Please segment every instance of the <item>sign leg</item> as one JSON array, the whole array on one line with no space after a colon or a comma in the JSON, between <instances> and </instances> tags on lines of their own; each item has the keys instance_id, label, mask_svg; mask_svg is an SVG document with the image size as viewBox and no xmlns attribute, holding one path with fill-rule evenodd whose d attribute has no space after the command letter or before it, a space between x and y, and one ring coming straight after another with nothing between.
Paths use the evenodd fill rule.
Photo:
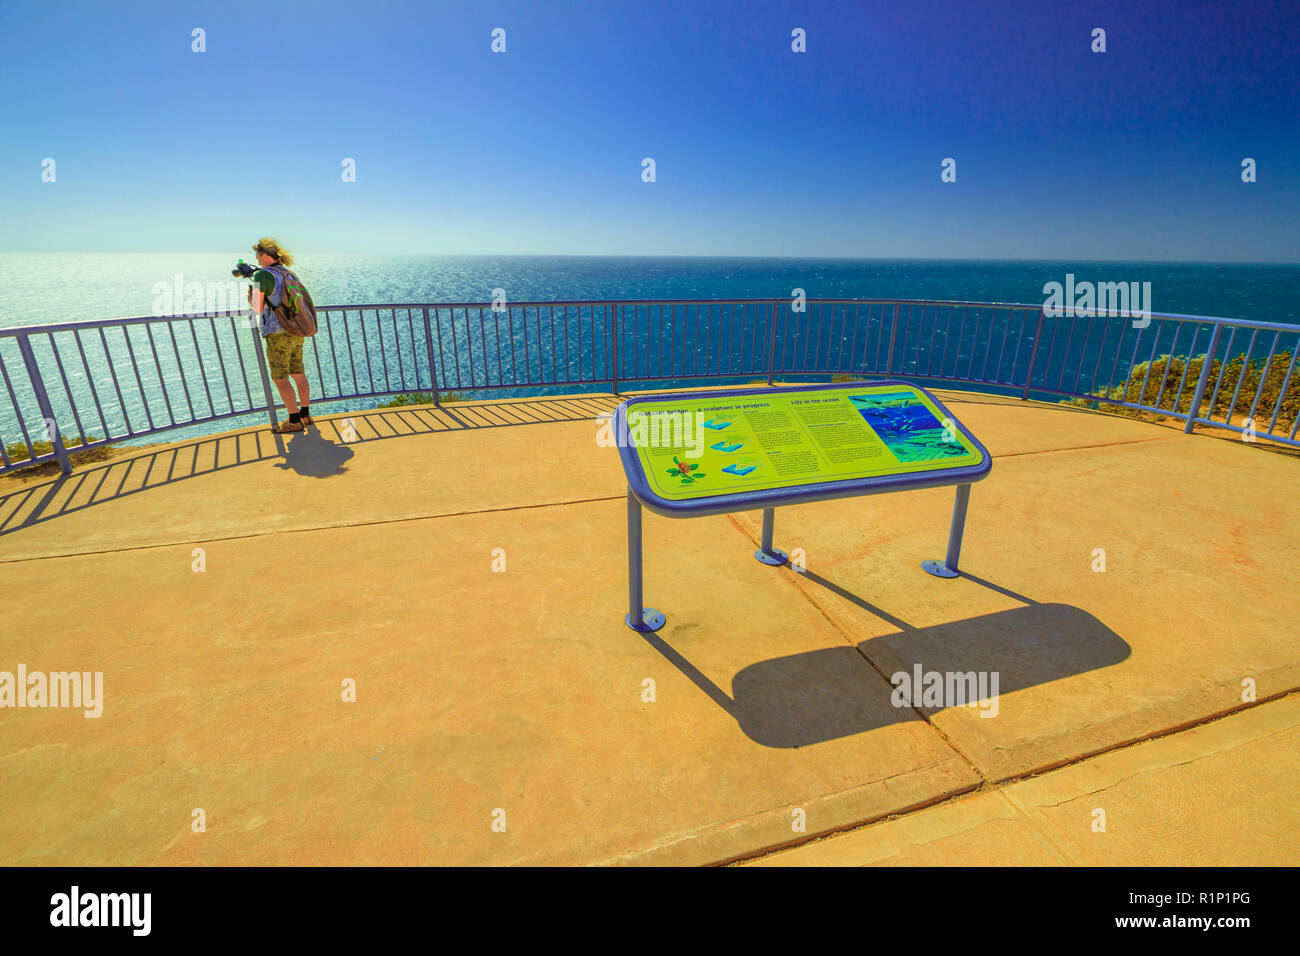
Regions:
<instances>
[{"instance_id":1,"label":"sign leg","mask_svg":"<svg viewBox=\"0 0 1300 956\"><path fill-rule=\"evenodd\" d=\"M641 632L653 632L663 627L666 620L665 615L655 609L643 607L642 576L641 506L629 487L627 494L629 592L629 613L624 620L631 629Z\"/></svg>"},{"instance_id":2,"label":"sign leg","mask_svg":"<svg viewBox=\"0 0 1300 956\"><path fill-rule=\"evenodd\" d=\"M922 562L922 567L931 574L939 577L950 578L959 576L958 564L970 492L970 484L962 484L957 487L946 559L942 562L933 559Z\"/></svg>"},{"instance_id":3,"label":"sign leg","mask_svg":"<svg viewBox=\"0 0 1300 956\"><path fill-rule=\"evenodd\" d=\"M762 510L762 535L761 548L755 551L755 558L762 563L774 566L785 565L788 561L788 555L782 551L773 549L774 508L767 508Z\"/></svg>"}]
</instances>

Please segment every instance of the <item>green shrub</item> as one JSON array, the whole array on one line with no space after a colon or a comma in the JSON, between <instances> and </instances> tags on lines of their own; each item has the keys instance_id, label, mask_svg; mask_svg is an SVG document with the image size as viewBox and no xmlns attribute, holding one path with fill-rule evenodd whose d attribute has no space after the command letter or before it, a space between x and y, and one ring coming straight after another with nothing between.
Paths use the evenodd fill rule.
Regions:
<instances>
[{"instance_id":1,"label":"green shrub","mask_svg":"<svg viewBox=\"0 0 1300 956\"><path fill-rule=\"evenodd\" d=\"M70 461L74 464L105 460L112 456L112 446L100 446L92 449L70 454ZM31 457L25 442L16 442L5 445L5 451L11 463L26 461ZM52 442L39 442L33 442L34 455L39 456L51 453L54 449ZM82 445L82 440L78 437L64 436L63 447L70 449ZM49 464L47 470L57 470L58 466L56 462L27 465L28 468L39 468L44 464ZM99 439L93 435L88 437L88 442L94 442Z\"/></svg>"},{"instance_id":2,"label":"green shrub","mask_svg":"<svg viewBox=\"0 0 1300 956\"><path fill-rule=\"evenodd\" d=\"M1188 413L1195 393L1196 383L1204 366L1204 356L1193 358L1164 355L1151 362L1138 363L1123 384L1091 392L1095 398L1066 400L1062 404L1096 409L1126 416L1151 420L1161 415L1115 405L1115 400L1152 405L1163 411ZM1212 362L1198 417L1223 419L1228 413L1240 378L1241 384L1233 414L1236 425L1249 412L1258 390L1260 395L1256 415L1270 421L1282 389L1292 357L1291 352L1279 352L1273 356L1265 377L1263 360L1247 361L1244 353L1229 361L1225 367L1219 358ZM1300 383L1293 382L1282 403L1275 429L1289 432L1300 412ZM1220 382L1218 394L1214 394L1215 382ZM1180 380L1184 386L1179 394Z\"/></svg>"},{"instance_id":3,"label":"green shrub","mask_svg":"<svg viewBox=\"0 0 1300 956\"><path fill-rule=\"evenodd\" d=\"M435 404L435 397L432 393L420 392L398 394L389 401L379 404L377 408L390 408L415 405L430 405ZM438 395L438 400L443 403L464 401L468 398L464 393L450 392L443 392Z\"/></svg>"}]
</instances>

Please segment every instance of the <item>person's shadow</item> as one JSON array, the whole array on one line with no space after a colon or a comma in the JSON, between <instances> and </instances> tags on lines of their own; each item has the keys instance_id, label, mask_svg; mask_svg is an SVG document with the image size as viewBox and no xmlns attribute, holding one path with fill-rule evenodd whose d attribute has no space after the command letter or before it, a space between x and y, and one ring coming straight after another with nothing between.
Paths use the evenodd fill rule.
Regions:
<instances>
[{"instance_id":1,"label":"person's shadow","mask_svg":"<svg viewBox=\"0 0 1300 956\"><path fill-rule=\"evenodd\" d=\"M276 464L276 468L291 469L300 475L317 478L322 478L345 473L345 464L354 454L353 450L345 445L340 445L326 439L314 425L302 433L292 436L286 443L285 461Z\"/></svg>"}]
</instances>

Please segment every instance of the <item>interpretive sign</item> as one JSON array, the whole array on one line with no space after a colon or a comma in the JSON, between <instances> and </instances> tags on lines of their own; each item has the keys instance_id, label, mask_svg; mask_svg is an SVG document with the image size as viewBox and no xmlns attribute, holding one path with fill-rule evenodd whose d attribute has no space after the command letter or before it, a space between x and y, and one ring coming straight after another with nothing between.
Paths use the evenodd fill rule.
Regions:
<instances>
[{"instance_id":1,"label":"interpretive sign","mask_svg":"<svg viewBox=\"0 0 1300 956\"><path fill-rule=\"evenodd\" d=\"M656 631L666 622L663 613L642 606L641 553L641 506L672 517L700 516L758 508L763 511L762 542L754 557L765 564L783 565L789 558L772 546L775 506L955 484L957 489L946 560L926 560L921 567L935 576L955 578L971 483L988 475L992 463L988 451L935 397L922 388L902 382L888 381L685 393L634 398L618 406L613 423L628 483L629 627L639 631Z\"/></svg>"},{"instance_id":2,"label":"interpretive sign","mask_svg":"<svg viewBox=\"0 0 1300 956\"><path fill-rule=\"evenodd\" d=\"M883 491L978 480L992 465L987 451L932 395L918 387L898 381L651 396L625 401L615 419L630 487L645 505L664 514L723 512L746 508L735 496L750 497L759 504L786 503ZM825 495L810 486L829 485Z\"/></svg>"},{"instance_id":3,"label":"interpretive sign","mask_svg":"<svg viewBox=\"0 0 1300 956\"><path fill-rule=\"evenodd\" d=\"M626 623L636 631L655 631L664 625L664 614L641 605L641 506L675 518L757 509L763 512L762 544L754 556L765 564L785 564L788 556L772 547L775 506L946 485L958 485L946 561L926 560L921 566L938 577L955 577L971 483L988 475L992 463L988 451L935 397L922 388L902 382L890 381L683 393L640 397L625 401L615 412L613 423L628 484L629 607Z\"/></svg>"}]
</instances>

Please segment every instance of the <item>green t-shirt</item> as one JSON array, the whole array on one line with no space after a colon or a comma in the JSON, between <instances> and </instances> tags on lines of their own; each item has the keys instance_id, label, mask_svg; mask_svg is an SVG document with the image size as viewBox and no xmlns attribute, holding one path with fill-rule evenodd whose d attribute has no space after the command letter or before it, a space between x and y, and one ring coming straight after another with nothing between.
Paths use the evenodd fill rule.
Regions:
<instances>
[{"instance_id":1,"label":"green t-shirt","mask_svg":"<svg viewBox=\"0 0 1300 956\"><path fill-rule=\"evenodd\" d=\"M270 296L275 290L276 279L273 273L265 269L258 269L251 278L265 296Z\"/></svg>"}]
</instances>

